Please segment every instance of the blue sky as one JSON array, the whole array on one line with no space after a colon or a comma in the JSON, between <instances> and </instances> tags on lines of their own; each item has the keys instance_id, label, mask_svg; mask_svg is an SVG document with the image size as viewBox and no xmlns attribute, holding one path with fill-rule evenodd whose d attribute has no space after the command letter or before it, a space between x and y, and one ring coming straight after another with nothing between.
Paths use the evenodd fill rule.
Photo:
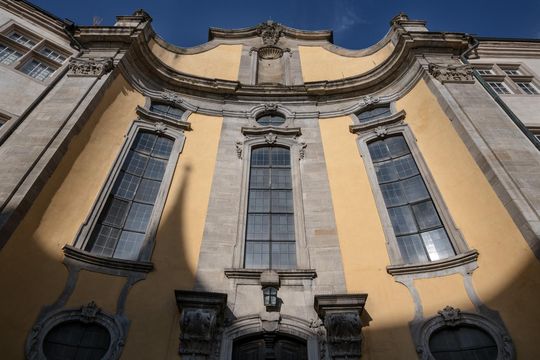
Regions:
<instances>
[{"instance_id":1,"label":"blue sky","mask_svg":"<svg viewBox=\"0 0 540 360\"><path fill-rule=\"evenodd\" d=\"M276 0L269 1L243 0L95 0L91 1L75 0L34 0L33 3L62 18L68 18L81 25L91 25L94 17L103 19L101 25L112 25L116 15L128 15L138 8L144 8L153 18L153 27L160 36L173 44L185 47L194 46L207 41L209 27L236 28L247 27L269 19L300 29L334 29L334 44L351 49L358 49L370 46L379 40L388 30L390 19L401 11L407 13L411 19L420 19L428 21L428 28L433 31L450 31L465 32L482 36L540 38L540 0L516 0L512 1L490 0L454 0L450 1L422 0Z\"/></svg>"}]
</instances>

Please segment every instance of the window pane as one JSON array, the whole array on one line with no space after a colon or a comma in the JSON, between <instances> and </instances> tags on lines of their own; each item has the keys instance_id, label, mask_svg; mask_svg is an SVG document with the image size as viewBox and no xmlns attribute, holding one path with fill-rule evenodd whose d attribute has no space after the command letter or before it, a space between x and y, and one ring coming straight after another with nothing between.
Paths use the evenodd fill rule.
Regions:
<instances>
[{"instance_id":1,"label":"window pane","mask_svg":"<svg viewBox=\"0 0 540 360\"><path fill-rule=\"evenodd\" d=\"M389 208L388 210L393 227L396 235L407 234L417 232L417 228L414 219L413 214L409 206L401 206L403 207Z\"/></svg>"},{"instance_id":2,"label":"window pane","mask_svg":"<svg viewBox=\"0 0 540 360\"><path fill-rule=\"evenodd\" d=\"M407 155L394 160L393 161L395 167L400 178L406 178L418 174L418 170L416 166L415 162L411 155Z\"/></svg>"},{"instance_id":3,"label":"window pane","mask_svg":"<svg viewBox=\"0 0 540 360\"><path fill-rule=\"evenodd\" d=\"M247 240L270 240L270 215L254 214L249 214L247 221Z\"/></svg>"},{"instance_id":4,"label":"window pane","mask_svg":"<svg viewBox=\"0 0 540 360\"><path fill-rule=\"evenodd\" d=\"M89 244L86 250L90 250L94 253L101 256L112 256L115 247L120 234L120 230L118 229L103 225L98 225L94 231L93 236L94 240L93 244Z\"/></svg>"},{"instance_id":5,"label":"window pane","mask_svg":"<svg viewBox=\"0 0 540 360\"><path fill-rule=\"evenodd\" d=\"M119 199L111 198L108 202L103 212L104 216L103 214L102 222L116 227L122 227L124 223L129 207L129 202L120 200Z\"/></svg>"},{"instance_id":6,"label":"window pane","mask_svg":"<svg viewBox=\"0 0 540 360\"><path fill-rule=\"evenodd\" d=\"M357 114L358 118L361 123L366 122L373 120L377 118L381 118L390 115L391 113L389 106L384 106L382 107L377 107L373 109L369 110L365 110Z\"/></svg>"},{"instance_id":7,"label":"window pane","mask_svg":"<svg viewBox=\"0 0 540 360\"><path fill-rule=\"evenodd\" d=\"M290 166L290 151L287 149L279 147L276 147L272 148L272 165L285 166Z\"/></svg>"},{"instance_id":8,"label":"window pane","mask_svg":"<svg viewBox=\"0 0 540 360\"><path fill-rule=\"evenodd\" d=\"M451 245L445 230L443 228L432 230L432 231L421 233L421 235L428 253L431 261L447 258L451 256L456 255Z\"/></svg>"},{"instance_id":9,"label":"window pane","mask_svg":"<svg viewBox=\"0 0 540 360\"><path fill-rule=\"evenodd\" d=\"M386 145L382 140L377 140L379 141L375 141L368 144L368 148L373 162L377 162L382 160L390 158L390 154L388 149Z\"/></svg>"},{"instance_id":10,"label":"window pane","mask_svg":"<svg viewBox=\"0 0 540 360\"><path fill-rule=\"evenodd\" d=\"M32 59L23 65L20 70L24 73L40 81L44 80L51 75L55 71L52 68L36 60Z\"/></svg>"},{"instance_id":11,"label":"window pane","mask_svg":"<svg viewBox=\"0 0 540 360\"><path fill-rule=\"evenodd\" d=\"M463 325L455 327L444 327L436 331L429 339L429 347L431 352L436 360L457 359L488 360L496 359L498 351L497 345L493 339L488 333L481 329L473 326Z\"/></svg>"},{"instance_id":12,"label":"window pane","mask_svg":"<svg viewBox=\"0 0 540 360\"><path fill-rule=\"evenodd\" d=\"M421 238L417 233L412 235L402 236L397 237L397 242L403 262L406 264L418 263L425 262L429 261L423 246Z\"/></svg>"},{"instance_id":13,"label":"window pane","mask_svg":"<svg viewBox=\"0 0 540 360\"><path fill-rule=\"evenodd\" d=\"M278 114L269 114L259 117L257 120L258 123L263 126L277 126L281 125L285 122L285 118L282 116Z\"/></svg>"},{"instance_id":14,"label":"window pane","mask_svg":"<svg viewBox=\"0 0 540 360\"><path fill-rule=\"evenodd\" d=\"M148 160L148 164L144 173L144 177L156 180L162 180L166 167L167 163L166 161L152 158Z\"/></svg>"},{"instance_id":15,"label":"window pane","mask_svg":"<svg viewBox=\"0 0 540 360\"><path fill-rule=\"evenodd\" d=\"M251 169L250 178L250 188L257 188L268 189L270 186L270 170L266 168L253 168Z\"/></svg>"},{"instance_id":16,"label":"window pane","mask_svg":"<svg viewBox=\"0 0 540 360\"><path fill-rule=\"evenodd\" d=\"M392 182L394 183L381 184L381 189L386 206L390 206L403 205L407 203L407 199L402 189L401 182Z\"/></svg>"},{"instance_id":17,"label":"window pane","mask_svg":"<svg viewBox=\"0 0 540 360\"><path fill-rule=\"evenodd\" d=\"M273 189L289 189L292 187L291 180L291 173L290 169L289 169L272 168L271 175L272 173L272 178L271 180Z\"/></svg>"},{"instance_id":18,"label":"window pane","mask_svg":"<svg viewBox=\"0 0 540 360\"><path fill-rule=\"evenodd\" d=\"M144 240L145 235L141 233L125 231L122 231L118 244L115 251L114 256L116 258L131 260L137 260L139 253L141 247Z\"/></svg>"},{"instance_id":19,"label":"window pane","mask_svg":"<svg viewBox=\"0 0 540 360\"><path fill-rule=\"evenodd\" d=\"M376 173L379 183L381 183L398 180L398 174L396 170L394 162L390 160L385 162L377 163L375 165L375 169Z\"/></svg>"},{"instance_id":20,"label":"window pane","mask_svg":"<svg viewBox=\"0 0 540 360\"><path fill-rule=\"evenodd\" d=\"M418 225L421 230L427 229L435 227L442 226L439 217L435 208L432 201L427 201L412 206L415 217Z\"/></svg>"},{"instance_id":21,"label":"window pane","mask_svg":"<svg viewBox=\"0 0 540 360\"><path fill-rule=\"evenodd\" d=\"M141 179L138 177L125 172L121 172L113 188L113 194L128 200L132 200L134 196L138 186Z\"/></svg>"},{"instance_id":22,"label":"window pane","mask_svg":"<svg viewBox=\"0 0 540 360\"><path fill-rule=\"evenodd\" d=\"M159 181L155 181L146 179L142 179L142 180L138 188L137 193L135 199L137 201L153 204L157 197L160 188L161 182Z\"/></svg>"},{"instance_id":23,"label":"window pane","mask_svg":"<svg viewBox=\"0 0 540 360\"><path fill-rule=\"evenodd\" d=\"M269 165L270 163L270 148L266 147L262 147L264 148L256 148L252 150L251 157L251 165L254 166Z\"/></svg>"},{"instance_id":24,"label":"window pane","mask_svg":"<svg viewBox=\"0 0 540 360\"><path fill-rule=\"evenodd\" d=\"M273 268L288 268L292 267L296 265L296 246L294 242L272 242L272 256L271 256Z\"/></svg>"},{"instance_id":25,"label":"window pane","mask_svg":"<svg viewBox=\"0 0 540 360\"><path fill-rule=\"evenodd\" d=\"M167 160L171 152L172 148L174 142L170 139L163 137L159 137L156 142L152 153L153 156L164 158Z\"/></svg>"},{"instance_id":26,"label":"window pane","mask_svg":"<svg viewBox=\"0 0 540 360\"><path fill-rule=\"evenodd\" d=\"M410 153L409 149L407 145L403 136L392 136L384 140L392 157L397 157Z\"/></svg>"},{"instance_id":27,"label":"window pane","mask_svg":"<svg viewBox=\"0 0 540 360\"><path fill-rule=\"evenodd\" d=\"M123 169L132 174L138 176L142 176L146 166L148 159L148 157L144 155L130 150L128 153L126 160L124 164Z\"/></svg>"},{"instance_id":28,"label":"window pane","mask_svg":"<svg viewBox=\"0 0 540 360\"><path fill-rule=\"evenodd\" d=\"M246 241L246 245L245 268L268 268L270 264L270 252L269 243L256 242Z\"/></svg>"},{"instance_id":29,"label":"window pane","mask_svg":"<svg viewBox=\"0 0 540 360\"><path fill-rule=\"evenodd\" d=\"M31 48L36 44L35 41L34 41L23 35L15 31L9 34L9 38L10 38L18 43L19 43L25 46L26 47Z\"/></svg>"},{"instance_id":30,"label":"window pane","mask_svg":"<svg viewBox=\"0 0 540 360\"><path fill-rule=\"evenodd\" d=\"M87 360L98 360L103 358L110 346L110 334L108 330L102 326L96 323L84 323L81 321L71 321L60 323L48 332L43 342L43 351L47 360L64 360L68 359Z\"/></svg>"},{"instance_id":31,"label":"window pane","mask_svg":"<svg viewBox=\"0 0 540 360\"><path fill-rule=\"evenodd\" d=\"M124 229L141 232L145 232L154 206L143 204L137 203L133 203L129 212L127 220Z\"/></svg>"},{"instance_id":32,"label":"window pane","mask_svg":"<svg viewBox=\"0 0 540 360\"><path fill-rule=\"evenodd\" d=\"M424 199L428 199L430 197L422 178L420 175L414 177L400 181L403 187L403 191L406 193L407 199L410 203L419 201Z\"/></svg>"},{"instance_id":33,"label":"window pane","mask_svg":"<svg viewBox=\"0 0 540 360\"><path fill-rule=\"evenodd\" d=\"M0 62L6 65L8 65L18 60L22 55L22 54L10 48L3 45L0 45Z\"/></svg>"},{"instance_id":34,"label":"window pane","mask_svg":"<svg viewBox=\"0 0 540 360\"><path fill-rule=\"evenodd\" d=\"M257 212L268 213L270 210L270 191L260 190L251 190L249 193L248 210L250 213Z\"/></svg>"},{"instance_id":35,"label":"window pane","mask_svg":"<svg viewBox=\"0 0 540 360\"><path fill-rule=\"evenodd\" d=\"M281 214L277 215L272 215L272 234L271 236L272 240L284 240L293 241L295 240L294 217L292 214Z\"/></svg>"},{"instance_id":36,"label":"window pane","mask_svg":"<svg viewBox=\"0 0 540 360\"><path fill-rule=\"evenodd\" d=\"M293 213L293 204L292 191L288 190L283 191L272 191L272 212L274 213L278 212L285 213Z\"/></svg>"},{"instance_id":37,"label":"window pane","mask_svg":"<svg viewBox=\"0 0 540 360\"><path fill-rule=\"evenodd\" d=\"M134 142L134 147L137 151L149 154L152 150L156 141L157 137L155 134L153 134L146 132L139 132Z\"/></svg>"}]
</instances>

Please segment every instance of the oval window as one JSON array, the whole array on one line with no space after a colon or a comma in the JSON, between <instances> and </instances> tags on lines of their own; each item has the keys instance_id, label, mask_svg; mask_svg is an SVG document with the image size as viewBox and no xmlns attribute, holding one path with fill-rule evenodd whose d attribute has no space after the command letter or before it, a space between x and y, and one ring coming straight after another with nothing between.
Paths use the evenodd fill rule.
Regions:
<instances>
[{"instance_id":1,"label":"oval window","mask_svg":"<svg viewBox=\"0 0 540 360\"><path fill-rule=\"evenodd\" d=\"M257 118L257 121L260 125L265 126L277 126L281 125L285 123L285 117L280 114L276 113L267 113Z\"/></svg>"},{"instance_id":2,"label":"oval window","mask_svg":"<svg viewBox=\"0 0 540 360\"><path fill-rule=\"evenodd\" d=\"M475 326L458 326L454 327L444 327L434 332L429 341L430 350L434 358L438 360L466 360L470 359L487 360L496 359L498 352L497 346L492 336L485 331Z\"/></svg>"},{"instance_id":3,"label":"oval window","mask_svg":"<svg viewBox=\"0 0 540 360\"><path fill-rule=\"evenodd\" d=\"M68 360L99 360L103 358L107 352L109 348L111 340L109 331L102 325L95 323L85 323L81 321L69 321L57 325L51 329L45 337L43 344L43 351L46 359L51 360L61 359Z\"/></svg>"}]
</instances>

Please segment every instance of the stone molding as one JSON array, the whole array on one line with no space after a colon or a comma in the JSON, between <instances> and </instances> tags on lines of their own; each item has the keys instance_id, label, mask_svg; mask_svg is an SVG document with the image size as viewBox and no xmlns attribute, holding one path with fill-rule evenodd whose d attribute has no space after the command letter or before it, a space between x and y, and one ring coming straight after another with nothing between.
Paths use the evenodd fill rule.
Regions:
<instances>
[{"instance_id":1,"label":"stone molding","mask_svg":"<svg viewBox=\"0 0 540 360\"><path fill-rule=\"evenodd\" d=\"M140 118L154 123L155 131L158 133L162 133L167 130L167 126L169 126L183 130L187 130L188 131L192 130L191 125L189 122L177 119L166 115L153 112L143 107L137 106L136 112L139 117Z\"/></svg>"},{"instance_id":2,"label":"stone molding","mask_svg":"<svg viewBox=\"0 0 540 360\"><path fill-rule=\"evenodd\" d=\"M180 321L179 321L181 333L180 337L179 354L186 360L218 359L220 350L220 341L224 319L224 313L227 301L227 294L219 293L175 290L176 303L180 314Z\"/></svg>"},{"instance_id":3,"label":"stone molding","mask_svg":"<svg viewBox=\"0 0 540 360\"><path fill-rule=\"evenodd\" d=\"M153 270L154 267L152 262L144 261L135 261L104 257L96 255L70 245L64 245L63 250L65 257L91 265L113 269L124 270L132 272L148 273Z\"/></svg>"},{"instance_id":4,"label":"stone molding","mask_svg":"<svg viewBox=\"0 0 540 360\"><path fill-rule=\"evenodd\" d=\"M110 337L110 345L103 359L114 360L119 359L124 346L127 330L128 322L124 317L117 315L113 316L103 311L93 300L91 302L78 308L62 309L46 313L32 328L25 345L25 350L26 358L30 360L46 360L43 350L43 343L46 336L52 328L62 323L74 321L80 321L84 323L96 323L108 330Z\"/></svg>"},{"instance_id":5,"label":"stone molding","mask_svg":"<svg viewBox=\"0 0 540 360\"><path fill-rule=\"evenodd\" d=\"M313 269L292 269L288 270L275 270L279 276L280 280L303 279L308 280L312 280L316 278L318 273ZM247 279L260 280L262 273L268 270L262 269L249 269L241 268L235 269L229 268L231 269L225 269L224 272L225 276L230 279Z\"/></svg>"},{"instance_id":6,"label":"stone molding","mask_svg":"<svg viewBox=\"0 0 540 360\"><path fill-rule=\"evenodd\" d=\"M343 294L339 295L315 295L314 307L324 327L325 331L320 334L325 338L322 342L329 359L338 359L357 358L361 357L362 333L361 335L362 322L360 317L363 311L368 294ZM322 325L314 321L313 327L318 328Z\"/></svg>"},{"instance_id":7,"label":"stone molding","mask_svg":"<svg viewBox=\"0 0 540 360\"><path fill-rule=\"evenodd\" d=\"M101 78L105 74L109 72L113 69L114 65L112 58L91 59L71 58L68 67L68 76L89 77L94 77Z\"/></svg>"},{"instance_id":8,"label":"stone molding","mask_svg":"<svg viewBox=\"0 0 540 360\"><path fill-rule=\"evenodd\" d=\"M475 82L474 74L473 69L471 65L442 65L431 63L428 66L428 71L432 76L443 84L446 83L466 83L471 84Z\"/></svg>"},{"instance_id":9,"label":"stone molding","mask_svg":"<svg viewBox=\"0 0 540 360\"><path fill-rule=\"evenodd\" d=\"M283 136L294 137L301 136L302 132L301 133L301 128L297 127L290 128L286 128L270 126L265 126L263 127L242 127L241 130L242 134L246 136L269 136L270 134Z\"/></svg>"},{"instance_id":10,"label":"stone molding","mask_svg":"<svg viewBox=\"0 0 540 360\"><path fill-rule=\"evenodd\" d=\"M478 251L473 249L463 253L458 254L452 257L445 259L419 264L391 265L386 268L388 273L393 276L413 274L423 274L427 273L438 272L442 270L446 270L461 266L469 263L473 263L477 261L479 255Z\"/></svg>"},{"instance_id":11,"label":"stone molding","mask_svg":"<svg viewBox=\"0 0 540 360\"><path fill-rule=\"evenodd\" d=\"M429 341L434 332L444 327L471 326L481 329L489 334L497 344L498 352L496 360L512 360L516 358L514 346L511 338L505 329L483 315L465 312L451 306L447 306L439 311L437 315L426 320L412 336L417 344L416 350L421 360L434 360L429 347Z\"/></svg>"},{"instance_id":12,"label":"stone molding","mask_svg":"<svg viewBox=\"0 0 540 360\"><path fill-rule=\"evenodd\" d=\"M385 117L378 118L367 122L349 126L350 132L359 135L367 132L372 131L379 137L385 137L387 134L387 127L398 124L402 124L405 118L406 114L405 109L398 112Z\"/></svg>"}]
</instances>

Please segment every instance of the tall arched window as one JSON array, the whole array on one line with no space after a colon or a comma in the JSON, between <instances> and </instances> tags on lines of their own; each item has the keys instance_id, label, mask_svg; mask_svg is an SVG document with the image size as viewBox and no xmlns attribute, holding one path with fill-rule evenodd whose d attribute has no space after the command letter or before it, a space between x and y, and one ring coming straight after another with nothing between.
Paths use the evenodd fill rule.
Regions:
<instances>
[{"instance_id":1,"label":"tall arched window","mask_svg":"<svg viewBox=\"0 0 540 360\"><path fill-rule=\"evenodd\" d=\"M406 264L419 263L438 260L454 256L455 252L446 230L420 172L403 135L400 134L369 142L368 149L374 166L377 179L395 235L402 261Z\"/></svg>"},{"instance_id":2,"label":"tall arched window","mask_svg":"<svg viewBox=\"0 0 540 360\"><path fill-rule=\"evenodd\" d=\"M95 227L86 246L85 250L100 256L111 257L123 259L136 260L139 254L162 182L174 142L170 137L146 131L140 131L133 142L112 189Z\"/></svg>"},{"instance_id":3,"label":"tall arched window","mask_svg":"<svg viewBox=\"0 0 540 360\"><path fill-rule=\"evenodd\" d=\"M246 234L245 239L245 260L244 264L246 268L292 268L296 266L296 250L292 182L291 169L291 157L289 148L277 146L255 147L251 152Z\"/></svg>"}]
</instances>

